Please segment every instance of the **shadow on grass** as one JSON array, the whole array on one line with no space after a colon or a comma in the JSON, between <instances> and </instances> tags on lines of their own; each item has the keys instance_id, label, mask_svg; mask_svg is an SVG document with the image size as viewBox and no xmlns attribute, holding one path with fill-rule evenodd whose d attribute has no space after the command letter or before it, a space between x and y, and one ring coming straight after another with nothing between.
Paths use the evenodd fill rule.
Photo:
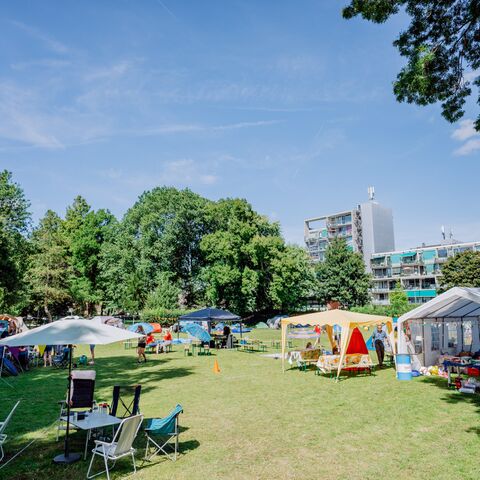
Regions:
<instances>
[{"instance_id":1,"label":"shadow on grass","mask_svg":"<svg viewBox=\"0 0 480 480\"><path fill-rule=\"evenodd\" d=\"M445 391L446 395L442 398L446 403L453 404L459 404L464 403L472 405L476 408L477 412L480 413L480 395L476 394L465 394L449 388L447 384L447 379L435 376L427 376L421 378L421 381L426 384L440 388ZM465 430L466 432L475 433L480 436L480 427L471 427Z\"/></svg>"}]
</instances>

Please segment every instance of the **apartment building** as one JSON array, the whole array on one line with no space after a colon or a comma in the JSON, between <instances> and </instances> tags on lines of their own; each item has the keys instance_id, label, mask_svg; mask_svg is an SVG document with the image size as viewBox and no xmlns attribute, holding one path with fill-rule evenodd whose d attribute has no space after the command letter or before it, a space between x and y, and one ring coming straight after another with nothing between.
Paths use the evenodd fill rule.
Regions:
<instances>
[{"instance_id":1,"label":"apartment building","mask_svg":"<svg viewBox=\"0 0 480 480\"><path fill-rule=\"evenodd\" d=\"M424 303L436 296L440 286L441 268L447 259L461 252L469 250L480 251L480 242L463 243L452 241L445 241L440 244L420 247L401 251L390 251L382 253L373 253L370 262L370 267L373 277L372 298L373 304L384 305L389 304L389 293L395 289L396 283L400 282L408 297L410 303Z\"/></svg>"},{"instance_id":2,"label":"apartment building","mask_svg":"<svg viewBox=\"0 0 480 480\"><path fill-rule=\"evenodd\" d=\"M326 249L333 238L344 238L349 248L354 251L359 252L363 255L367 271L370 271L370 258L373 253L394 249L394 235L392 210L381 205L374 200L374 189L369 187L369 201L359 205L355 208L328 215L305 219L304 224L304 239L311 259L315 262L324 261Z\"/></svg>"}]
</instances>

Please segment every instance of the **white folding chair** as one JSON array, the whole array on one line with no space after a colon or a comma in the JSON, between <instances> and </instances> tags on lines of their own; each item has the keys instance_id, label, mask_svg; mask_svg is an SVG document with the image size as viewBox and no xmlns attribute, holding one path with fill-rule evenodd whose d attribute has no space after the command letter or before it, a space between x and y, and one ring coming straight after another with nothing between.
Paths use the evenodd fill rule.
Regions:
<instances>
[{"instance_id":1,"label":"white folding chair","mask_svg":"<svg viewBox=\"0 0 480 480\"><path fill-rule=\"evenodd\" d=\"M14 406L5 420L6 421L0 422L0 452L1 456L0 458L0 462L3 460L4 456L3 444L5 443L7 436L4 432L6 429L12 417L14 412L18 406L20 402L21 401L17 401L17 402Z\"/></svg>"},{"instance_id":2,"label":"white folding chair","mask_svg":"<svg viewBox=\"0 0 480 480\"><path fill-rule=\"evenodd\" d=\"M109 460L114 462L111 468L114 467L116 460L126 456L131 455L134 469L134 473L136 473L136 467L134 455L135 451L132 445L137 435L143 419L143 415L137 415L123 419L111 442L106 442L95 439L95 446L91 453L93 453L87 474L87 478L90 479L104 473L108 474L106 479L110 480L108 462ZM94 459L97 455L104 458L105 470L92 475L90 475Z\"/></svg>"}]
</instances>

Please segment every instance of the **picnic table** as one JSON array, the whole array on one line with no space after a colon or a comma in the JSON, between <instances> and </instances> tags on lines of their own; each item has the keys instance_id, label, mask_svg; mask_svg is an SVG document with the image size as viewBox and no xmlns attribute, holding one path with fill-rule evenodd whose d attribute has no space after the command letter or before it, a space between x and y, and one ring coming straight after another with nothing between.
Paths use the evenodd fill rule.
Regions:
<instances>
[{"instance_id":1,"label":"picnic table","mask_svg":"<svg viewBox=\"0 0 480 480\"><path fill-rule=\"evenodd\" d=\"M262 341L258 340L248 340L247 338L247 340L239 342L237 345L240 350L246 351L252 353L256 351L260 351L265 352L266 350L266 346Z\"/></svg>"},{"instance_id":2,"label":"picnic table","mask_svg":"<svg viewBox=\"0 0 480 480\"><path fill-rule=\"evenodd\" d=\"M308 349L298 350L292 351L287 353L287 358L290 364L296 363L299 369L303 369L305 372L309 365L317 363L318 360L322 352L321 348L310 348Z\"/></svg>"},{"instance_id":3,"label":"picnic table","mask_svg":"<svg viewBox=\"0 0 480 480\"><path fill-rule=\"evenodd\" d=\"M363 371L368 371L371 375L373 372L374 366L369 354L347 354L344 359L341 370L354 371L352 372ZM320 355L316 364L318 374L323 373L333 375L338 369L341 355Z\"/></svg>"},{"instance_id":4,"label":"picnic table","mask_svg":"<svg viewBox=\"0 0 480 480\"><path fill-rule=\"evenodd\" d=\"M82 412L82 417L75 419L75 414L79 415L78 412L70 412L70 424L78 429L87 431L84 453L84 459L88 458L87 457L88 444L91 438L92 430L104 428L110 426L114 426L121 423L121 419L100 411L100 410L89 412ZM61 421L67 422L67 415L61 417Z\"/></svg>"}]
</instances>

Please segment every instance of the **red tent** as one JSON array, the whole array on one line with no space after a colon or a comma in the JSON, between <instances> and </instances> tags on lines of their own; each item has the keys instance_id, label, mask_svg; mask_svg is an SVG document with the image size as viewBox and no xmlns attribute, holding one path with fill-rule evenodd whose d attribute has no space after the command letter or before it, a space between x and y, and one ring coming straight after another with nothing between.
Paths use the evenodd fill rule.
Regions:
<instances>
[{"instance_id":1,"label":"red tent","mask_svg":"<svg viewBox=\"0 0 480 480\"><path fill-rule=\"evenodd\" d=\"M353 354L368 354L368 350L364 339L362 334L357 327L352 330L350 341L346 351L346 355Z\"/></svg>"}]
</instances>

